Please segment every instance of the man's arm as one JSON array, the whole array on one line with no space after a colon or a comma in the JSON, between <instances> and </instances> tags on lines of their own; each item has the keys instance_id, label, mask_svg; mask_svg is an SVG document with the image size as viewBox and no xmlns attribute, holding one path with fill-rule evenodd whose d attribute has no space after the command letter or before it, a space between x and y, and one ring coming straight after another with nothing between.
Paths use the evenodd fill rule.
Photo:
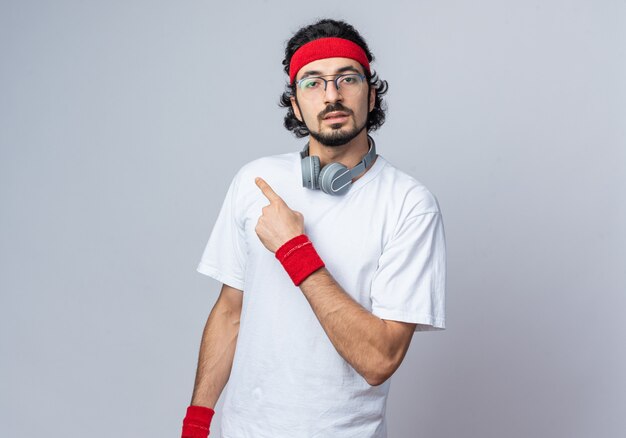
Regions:
<instances>
[{"instance_id":1,"label":"man's arm","mask_svg":"<svg viewBox=\"0 0 626 438\"><path fill-rule=\"evenodd\" d=\"M209 315L202 337L196 376L191 405L208 407L213 409L229 378L232 366L238 334L243 295L242 291L224 284L219 297Z\"/></svg>"},{"instance_id":2,"label":"man's arm","mask_svg":"<svg viewBox=\"0 0 626 438\"><path fill-rule=\"evenodd\" d=\"M330 340L338 352L371 386L381 385L394 373L401 363L408 349L416 324L380 319L356 302L335 280L326 268L321 268L310 275L300 284L300 288L307 299Z\"/></svg>"},{"instance_id":3,"label":"man's arm","mask_svg":"<svg viewBox=\"0 0 626 438\"><path fill-rule=\"evenodd\" d=\"M383 384L398 368L408 349L416 324L380 319L352 299L332 277L326 268L320 268L307 277L299 285L326 333L340 355L372 386ZM262 209L262 214L257 223L255 231L266 248L274 253L287 241L304 233L304 219L302 214L291 209L262 178L256 178L256 183L270 203Z\"/></svg>"}]
</instances>

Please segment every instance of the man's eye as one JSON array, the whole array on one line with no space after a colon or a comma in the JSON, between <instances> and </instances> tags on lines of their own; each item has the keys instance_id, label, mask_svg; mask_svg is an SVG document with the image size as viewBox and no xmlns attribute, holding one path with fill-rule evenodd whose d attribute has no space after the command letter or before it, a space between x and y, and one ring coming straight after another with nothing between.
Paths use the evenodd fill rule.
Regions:
<instances>
[{"instance_id":1,"label":"man's eye","mask_svg":"<svg viewBox=\"0 0 626 438\"><path fill-rule=\"evenodd\" d=\"M359 83L359 77L355 75L348 75L341 78L341 83L345 84L346 85L354 85Z\"/></svg>"},{"instance_id":2,"label":"man's eye","mask_svg":"<svg viewBox=\"0 0 626 438\"><path fill-rule=\"evenodd\" d=\"M305 81L303 84L303 88L312 89L310 88L315 88L320 85L320 81L315 80L311 80L309 81Z\"/></svg>"}]
</instances>

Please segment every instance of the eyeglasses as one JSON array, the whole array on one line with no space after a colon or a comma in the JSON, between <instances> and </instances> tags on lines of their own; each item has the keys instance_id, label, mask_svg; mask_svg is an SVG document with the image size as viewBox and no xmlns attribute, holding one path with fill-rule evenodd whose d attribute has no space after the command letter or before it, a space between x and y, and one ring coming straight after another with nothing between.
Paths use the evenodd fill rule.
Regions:
<instances>
[{"instance_id":1,"label":"eyeglasses","mask_svg":"<svg viewBox=\"0 0 626 438\"><path fill-rule=\"evenodd\" d=\"M334 82L337 91L342 94L343 97L349 97L355 95L361 90L361 86L366 79L365 75L352 73L348 74L337 75L334 79L328 80L321 76L309 77L304 78L296 82L296 86L300 89L302 96L306 98L314 98L323 96L325 94L328 82ZM333 75L325 75L328 76L335 76Z\"/></svg>"}]
</instances>

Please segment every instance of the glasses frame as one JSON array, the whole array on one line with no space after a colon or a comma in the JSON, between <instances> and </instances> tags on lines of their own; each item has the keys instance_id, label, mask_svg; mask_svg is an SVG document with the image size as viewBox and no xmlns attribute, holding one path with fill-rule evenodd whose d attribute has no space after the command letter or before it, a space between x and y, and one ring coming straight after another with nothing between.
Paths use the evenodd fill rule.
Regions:
<instances>
[{"instance_id":1,"label":"glasses frame","mask_svg":"<svg viewBox=\"0 0 626 438\"><path fill-rule=\"evenodd\" d=\"M336 90L341 93L340 88L337 82L342 78L348 76L355 76L360 77L363 82L362 83L366 82L367 77L362 74L354 72L344 73L337 75L312 76L308 76L296 81L295 86L296 84L296 89L303 91L300 87L300 85L303 81L311 79L320 79L324 81L324 93L326 93L327 87L328 82L334 82ZM335 79L326 79L324 78L329 76L335 76Z\"/></svg>"}]
</instances>

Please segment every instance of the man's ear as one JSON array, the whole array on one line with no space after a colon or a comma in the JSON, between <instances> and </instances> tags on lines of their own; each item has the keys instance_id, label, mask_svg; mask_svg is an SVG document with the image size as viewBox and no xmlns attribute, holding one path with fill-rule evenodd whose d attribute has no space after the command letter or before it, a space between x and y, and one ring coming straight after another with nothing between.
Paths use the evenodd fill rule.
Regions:
<instances>
[{"instance_id":1,"label":"man's ear","mask_svg":"<svg viewBox=\"0 0 626 438\"><path fill-rule=\"evenodd\" d=\"M374 109L376 101L376 89L372 86L370 87L369 106L369 111L367 112L371 112Z\"/></svg>"},{"instance_id":2,"label":"man's ear","mask_svg":"<svg viewBox=\"0 0 626 438\"><path fill-rule=\"evenodd\" d=\"M303 122L303 121L298 104L296 99L295 96L290 96L291 106L297 119L301 122Z\"/></svg>"}]
</instances>

